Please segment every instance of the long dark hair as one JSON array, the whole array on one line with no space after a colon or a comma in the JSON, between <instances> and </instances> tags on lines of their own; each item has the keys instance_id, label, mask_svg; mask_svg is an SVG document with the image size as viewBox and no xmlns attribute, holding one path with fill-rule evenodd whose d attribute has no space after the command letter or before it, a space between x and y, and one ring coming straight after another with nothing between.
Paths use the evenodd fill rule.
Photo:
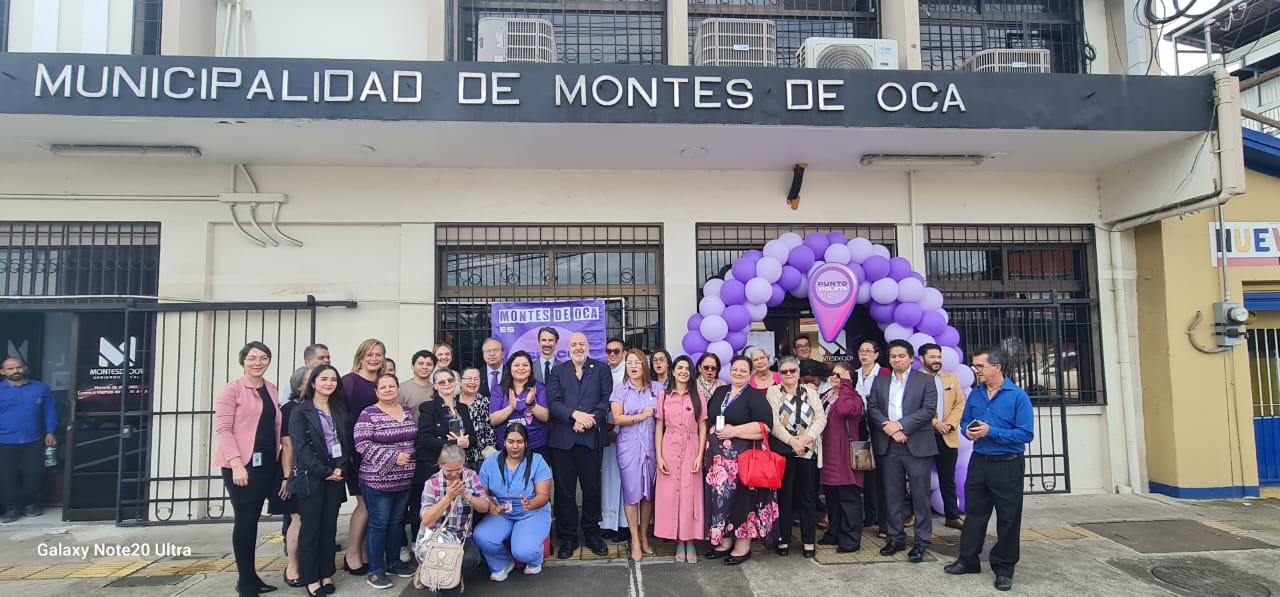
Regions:
<instances>
[{"instance_id":1,"label":"long dark hair","mask_svg":"<svg viewBox=\"0 0 1280 597\"><path fill-rule=\"evenodd\" d=\"M686 363L690 370L690 377L687 387L689 394L695 421L700 420L702 415L701 410L701 403L700 392L697 382L697 374L692 359L686 355L681 355L674 360L670 367L667 391L671 391L675 389L675 383L674 372L677 365L682 362Z\"/></svg>"},{"instance_id":2,"label":"long dark hair","mask_svg":"<svg viewBox=\"0 0 1280 597\"><path fill-rule=\"evenodd\" d=\"M520 435L524 440L526 444L524 459L525 468L524 473L524 485L527 489L529 483L534 452L529 446L529 438L526 426L521 422L512 422L507 425L506 436L508 439L513 433ZM502 478L505 485L506 479L506 463L508 456L504 440L502 449L500 452L500 457L497 463L501 478Z\"/></svg>"},{"instance_id":3,"label":"long dark hair","mask_svg":"<svg viewBox=\"0 0 1280 597\"><path fill-rule=\"evenodd\" d=\"M655 356L661 355L665 357L668 366L667 375L666 389L671 389L671 376L673 364L671 355L666 349L656 349L649 357L649 369L651 378L655 381L657 381L657 375L654 371L653 365Z\"/></svg>"},{"instance_id":4,"label":"long dark hair","mask_svg":"<svg viewBox=\"0 0 1280 597\"><path fill-rule=\"evenodd\" d=\"M335 367L329 364L322 364L312 368L310 377L302 389L300 401L309 402L314 406L315 386L316 380L324 371L332 371L339 381L329 399L330 410L335 410L343 414L344 418L346 414L347 400L341 380L342 376Z\"/></svg>"},{"instance_id":5,"label":"long dark hair","mask_svg":"<svg viewBox=\"0 0 1280 597\"><path fill-rule=\"evenodd\" d=\"M530 364L530 374L528 379L525 383L525 390L533 390L537 383L533 373L533 358L525 351L516 351L509 356L504 366L500 382L501 388L505 391L514 391L514 381L512 373L512 363L518 358L523 358Z\"/></svg>"}]
</instances>

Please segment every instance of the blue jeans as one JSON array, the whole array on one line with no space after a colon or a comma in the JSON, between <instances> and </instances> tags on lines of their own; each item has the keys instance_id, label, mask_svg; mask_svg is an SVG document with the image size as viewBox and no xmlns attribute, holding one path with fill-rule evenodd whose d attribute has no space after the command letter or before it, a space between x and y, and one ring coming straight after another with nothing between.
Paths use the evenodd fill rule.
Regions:
<instances>
[{"instance_id":1,"label":"blue jeans","mask_svg":"<svg viewBox=\"0 0 1280 597\"><path fill-rule=\"evenodd\" d=\"M362 484L361 489L368 515L368 524L366 538L366 548L370 575L384 575L388 567L399 563L400 542L403 534L400 530L409 497L409 491L391 492L382 492Z\"/></svg>"}]
</instances>

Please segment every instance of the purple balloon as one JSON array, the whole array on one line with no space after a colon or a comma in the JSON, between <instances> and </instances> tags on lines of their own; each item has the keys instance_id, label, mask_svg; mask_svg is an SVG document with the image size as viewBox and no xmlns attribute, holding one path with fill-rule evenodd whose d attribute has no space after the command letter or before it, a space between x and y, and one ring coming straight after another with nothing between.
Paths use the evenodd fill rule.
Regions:
<instances>
[{"instance_id":1,"label":"purple balloon","mask_svg":"<svg viewBox=\"0 0 1280 597\"><path fill-rule=\"evenodd\" d=\"M706 352L710 352L717 355L720 359L721 364L728 363L735 352L729 342L721 340L716 342L710 342ZM729 369L722 366L722 371Z\"/></svg>"},{"instance_id":2,"label":"purple balloon","mask_svg":"<svg viewBox=\"0 0 1280 597\"><path fill-rule=\"evenodd\" d=\"M745 292L749 303L759 304L763 304L767 302L771 296L771 283L763 278L756 277L749 280L746 284Z\"/></svg>"},{"instance_id":3,"label":"purple balloon","mask_svg":"<svg viewBox=\"0 0 1280 597\"><path fill-rule=\"evenodd\" d=\"M861 265L854 263L851 260L847 265L854 274L856 282L862 282L865 278L865 272Z\"/></svg>"},{"instance_id":4,"label":"purple balloon","mask_svg":"<svg viewBox=\"0 0 1280 597\"><path fill-rule=\"evenodd\" d=\"M732 269L735 280L749 280L756 275L756 260L749 259L744 255L733 264Z\"/></svg>"},{"instance_id":5,"label":"purple balloon","mask_svg":"<svg viewBox=\"0 0 1280 597\"><path fill-rule=\"evenodd\" d=\"M801 281L803 274L800 270L790 265L784 265L782 269L782 273L778 281L778 285L785 291L789 292L797 288Z\"/></svg>"},{"instance_id":6,"label":"purple balloon","mask_svg":"<svg viewBox=\"0 0 1280 597\"><path fill-rule=\"evenodd\" d=\"M926 287L919 302L922 308L926 311L933 311L941 308L943 304L943 296L941 292L934 288Z\"/></svg>"},{"instance_id":7,"label":"purple balloon","mask_svg":"<svg viewBox=\"0 0 1280 597\"><path fill-rule=\"evenodd\" d=\"M746 330L737 330L735 331L731 331L726 337L725 341L729 343L732 348L735 352L745 347L748 338Z\"/></svg>"},{"instance_id":8,"label":"purple balloon","mask_svg":"<svg viewBox=\"0 0 1280 597\"><path fill-rule=\"evenodd\" d=\"M891 323L884 328L885 341L904 340L910 337L911 329L894 323Z\"/></svg>"},{"instance_id":9,"label":"purple balloon","mask_svg":"<svg viewBox=\"0 0 1280 597\"><path fill-rule=\"evenodd\" d=\"M850 249L852 262L861 264L872 255L872 243L867 239L863 237L858 237L849 241L848 245Z\"/></svg>"},{"instance_id":10,"label":"purple balloon","mask_svg":"<svg viewBox=\"0 0 1280 597\"><path fill-rule=\"evenodd\" d=\"M756 262L756 275L771 283L777 282L781 275L783 265L780 261L771 257L765 257Z\"/></svg>"},{"instance_id":11,"label":"purple balloon","mask_svg":"<svg viewBox=\"0 0 1280 597\"><path fill-rule=\"evenodd\" d=\"M870 282L874 282L887 276L890 270L890 264L889 260L880 256L874 255L865 259L861 265L865 274L865 279Z\"/></svg>"},{"instance_id":12,"label":"purple balloon","mask_svg":"<svg viewBox=\"0 0 1280 597\"><path fill-rule=\"evenodd\" d=\"M893 317L895 322L909 328L915 327L922 317L922 311L916 303L906 302L902 302L895 308ZM727 320L728 310L730 309L726 308L725 315Z\"/></svg>"},{"instance_id":13,"label":"purple balloon","mask_svg":"<svg viewBox=\"0 0 1280 597\"><path fill-rule=\"evenodd\" d=\"M807 273L806 274L802 274L801 279L796 288L791 291L792 296L803 299L808 297L809 287L809 277Z\"/></svg>"},{"instance_id":14,"label":"purple balloon","mask_svg":"<svg viewBox=\"0 0 1280 597\"><path fill-rule=\"evenodd\" d=\"M687 354L693 355L707 351L708 342L701 336L700 332L690 331L685 334L682 341L682 346Z\"/></svg>"},{"instance_id":15,"label":"purple balloon","mask_svg":"<svg viewBox=\"0 0 1280 597\"><path fill-rule=\"evenodd\" d=\"M745 305L751 317L752 321L763 321L768 313L768 307L764 304L759 304L749 303Z\"/></svg>"},{"instance_id":16,"label":"purple balloon","mask_svg":"<svg viewBox=\"0 0 1280 597\"><path fill-rule=\"evenodd\" d=\"M934 336L935 342L943 346L955 346L959 344L960 340L960 335L957 329L949 325L946 326L942 332Z\"/></svg>"},{"instance_id":17,"label":"purple balloon","mask_svg":"<svg viewBox=\"0 0 1280 597\"><path fill-rule=\"evenodd\" d=\"M704 296L699 305L699 312L704 316L720 315L723 311L725 307L723 300L719 297L715 296Z\"/></svg>"},{"instance_id":18,"label":"purple balloon","mask_svg":"<svg viewBox=\"0 0 1280 597\"><path fill-rule=\"evenodd\" d=\"M879 303L891 303L895 301L898 295L897 282L890 278L882 278L872 283L871 292L872 299Z\"/></svg>"},{"instance_id":19,"label":"purple balloon","mask_svg":"<svg viewBox=\"0 0 1280 597\"><path fill-rule=\"evenodd\" d=\"M788 260L788 264L801 272L807 272L810 268L815 260L815 253L808 245L803 245L793 248L789 254Z\"/></svg>"},{"instance_id":20,"label":"purple balloon","mask_svg":"<svg viewBox=\"0 0 1280 597\"><path fill-rule=\"evenodd\" d=\"M810 248L815 255L823 255L826 249L830 245L830 241L826 235L819 232L812 232L805 237L804 241L804 245Z\"/></svg>"},{"instance_id":21,"label":"purple balloon","mask_svg":"<svg viewBox=\"0 0 1280 597\"><path fill-rule=\"evenodd\" d=\"M700 326L700 332L703 337L709 341L716 341L723 340L729 331L727 324L723 318L719 316L714 315L710 316L706 316Z\"/></svg>"},{"instance_id":22,"label":"purple balloon","mask_svg":"<svg viewBox=\"0 0 1280 597\"><path fill-rule=\"evenodd\" d=\"M910 261L903 257L895 257L889 260L890 269L888 276L899 281L910 276L912 272Z\"/></svg>"},{"instance_id":23,"label":"purple balloon","mask_svg":"<svg viewBox=\"0 0 1280 597\"><path fill-rule=\"evenodd\" d=\"M783 290L782 287L775 283L771 285L771 298L766 302L766 306L771 307L775 307L781 304L786 299L786 291Z\"/></svg>"},{"instance_id":24,"label":"purple balloon","mask_svg":"<svg viewBox=\"0 0 1280 597\"><path fill-rule=\"evenodd\" d=\"M704 317L701 313L695 313L688 319L687 326L687 330L692 331L699 330L700 324ZM694 351L686 351L690 353L688 354L693 354Z\"/></svg>"},{"instance_id":25,"label":"purple balloon","mask_svg":"<svg viewBox=\"0 0 1280 597\"><path fill-rule=\"evenodd\" d=\"M859 283L856 300L856 304L865 304L871 301L871 297L870 293L871 283L869 282L863 281Z\"/></svg>"},{"instance_id":26,"label":"purple balloon","mask_svg":"<svg viewBox=\"0 0 1280 597\"><path fill-rule=\"evenodd\" d=\"M924 275L918 272L913 271L908 277L920 281L923 285L926 281Z\"/></svg>"},{"instance_id":27,"label":"purple balloon","mask_svg":"<svg viewBox=\"0 0 1280 597\"><path fill-rule=\"evenodd\" d=\"M915 327L920 331L935 336L941 333L947 327L947 323L937 311L924 311ZM917 307L921 304L916 303Z\"/></svg>"},{"instance_id":28,"label":"purple balloon","mask_svg":"<svg viewBox=\"0 0 1280 597\"><path fill-rule=\"evenodd\" d=\"M774 239L765 244L763 253L766 257L770 257L780 262L785 262L789 253L790 247L785 242L780 239Z\"/></svg>"},{"instance_id":29,"label":"purple balloon","mask_svg":"<svg viewBox=\"0 0 1280 597\"><path fill-rule=\"evenodd\" d=\"M912 344L913 348L918 352L920 347L924 344L936 341L933 337L927 334L917 332L912 334L908 337L908 341Z\"/></svg>"},{"instance_id":30,"label":"purple balloon","mask_svg":"<svg viewBox=\"0 0 1280 597\"><path fill-rule=\"evenodd\" d=\"M732 304L741 304L746 302L745 283L736 279L732 280L727 280L721 288L721 299L726 306Z\"/></svg>"},{"instance_id":31,"label":"purple balloon","mask_svg":"<svg viewBox=\"0 0 1280 597\"><path fill-rule=\"evenodd\" d=\"M842 233L838 231L832 231L827 234L827 237L831 245L832 244L847 244L849 239Z\"/></svg>"},{"instance_id":32,"label":"purple balloon","mask_svg":"<svg viewBox=\"0 0 1280 597\"><path fill-rule=\"evenodd\" d=\"M721 316L725 321L729 330L742 330L750 325L750 317L745 307L738 304L726 306Z\"/></svg>"},{"instance_id":33,"label":"purple balloon","mask_svg":"<svg viewBox=\"0 0 1280 597\"><path fill-rule=\"evenodd\" d=\"M869 311L872 317L875 321L885 323L892 323L894 311L897 305L896 303L884 304L873 302L870 303Z\"/></svg>"},{"instance_id":34,"label":"purple balloon","mask_svg":"<svg viewBox=\"0 0 1280 597\"><path fill-rule=\"evenodd\" d=\"M740 258L749 260L753 263L764 257L763 251L761 250L752 249L744 252Z\"/></svg>"},{"instance_id":35,"label":"purple balloon","mask_svg":"<svg viewBox=\"0 0 1280 597\"><path fill-rule=\"evenodd\" d=\"M725 280L718 278L713 278L705 283L703 287L703 292L704 296L719 296L720 290Z\"/></svg>"},{"instance_id":36,"label":"purple balloon","mask_svg":"<svg viewBox=\"0 0 1280 597\"><path fill-rule=\"evenodd\" d=\"M899 282L899 299L905 302L918 302L923 295L924 289L923 283L911 277L907 277Z\"/></svg>"}]
</instances>

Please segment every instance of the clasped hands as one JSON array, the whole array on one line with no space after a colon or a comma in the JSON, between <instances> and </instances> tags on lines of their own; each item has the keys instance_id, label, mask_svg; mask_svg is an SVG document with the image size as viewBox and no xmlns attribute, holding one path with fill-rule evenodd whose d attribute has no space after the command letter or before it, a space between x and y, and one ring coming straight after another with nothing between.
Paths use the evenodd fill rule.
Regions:
<instances>
[{"instance_id":1,"label":"clasped hands","mask_svg":"<svg viewBox=\"0 0 1280 597\"><path fill-rule=\"evenodd\" d=\"M897 443L907 443L908 437L903 430L901 424L896 421L886 421L882 426L882 431Z\"/></svg>"},{"instance_id":2,"label":"clasped hands","mask_svg":"<svg viewBox=\"0 0 1280 597\"><path fill-rule=\"evenodd\" d=\"M590 414L580 411L574 411L571 416L574 422L573 429L575 433L581 433L596 426L596 419Z\"/></svg>"}]
</instances>

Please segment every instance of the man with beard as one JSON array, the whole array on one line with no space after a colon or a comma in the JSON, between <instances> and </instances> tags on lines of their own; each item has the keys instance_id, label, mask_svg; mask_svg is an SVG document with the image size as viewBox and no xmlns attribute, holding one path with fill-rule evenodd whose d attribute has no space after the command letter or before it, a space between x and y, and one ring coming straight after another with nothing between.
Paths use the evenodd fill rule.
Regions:
<instances>
[{"instance_id":1,"label":"man with beard","mask_svg":"<svg viewBox=\"0 0 1280 597\"><path fill-rule=\"evenodd\" d=\"M43 448L56 445L55 432L58 420L53 397L48 386L39 381L27 379L25 362L17 356L4 359L1 370L5 379L0 382L0 498L6 511L0 521L6 523L14 522L22 516L38 516L42 514L37 502L43 463Z\"/></svg>"},{"instance_id":2,"label":"man with beard","mask_svg":"<svg viewBox=\"0 0 1280 597\"><path fill-rule=\"evenodd\" d=\"M561 559L572 557L578 546L579 520L586 545L596 555L607 555L608 549L601 535L601 473L602 452L605 442L602 431L613 385L607 365L589 358L589 343L584 333L574 332L569 339L570 361L554 368L547 389L549 408L554 425L549 436L554 477L555 536L561 542L557 555ZM580 488L583 499L580 518L576 496Z\"/></svg>"},{"instance_id":3,"label":"man with beard","mask_svg":"<svg viewBox=\"0 0 1280 597\"><path fill-rule=\"evenodd\" d=\"M933 421L934 433L939 454L934 459L937 470L945 518L945 527L963 529L964 522L958 508L955 474L958 457L959 423L965 407L965 395L955 374L942 371L942 351L939 345L932 343L921 344L919 351L923 366L921 371L933 377L938 397L937 413Z\"/></svg>"}]
</instances>

